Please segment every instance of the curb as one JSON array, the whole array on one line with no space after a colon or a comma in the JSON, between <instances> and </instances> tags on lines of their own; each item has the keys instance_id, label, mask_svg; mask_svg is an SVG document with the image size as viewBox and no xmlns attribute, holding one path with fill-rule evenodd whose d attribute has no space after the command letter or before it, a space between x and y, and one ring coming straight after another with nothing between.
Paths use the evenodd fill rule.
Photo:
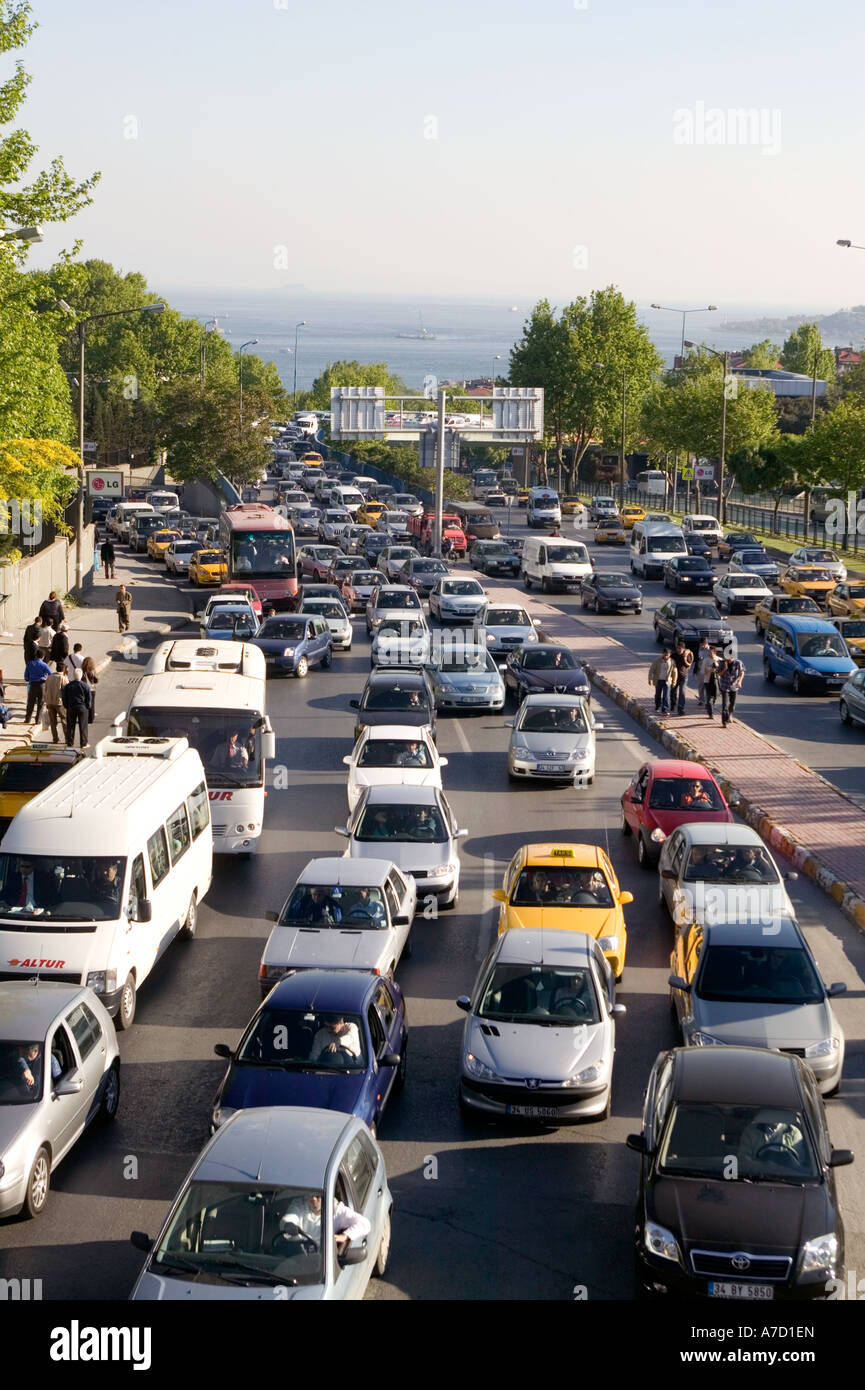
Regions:
<instances>
[{"instance_id":1,"label":"curb","mask_svg":"<svg viewBox=\"0 0 865 1390\"><path fill-rule=\"evenodd\" d=\"M733 796L738 798L736 813L775 850L787 859L836 903L844 914L856 927L865 933L865 899L834 872L818 855L740 791L730 780L722 776L692 743L666 726L625 691L585 660L583 666L592 683L612 700L675 756L683 760L702 762L711 769L728 800ZM820 774L811 772L825 782Z\"/></svg>"}]
</instances>

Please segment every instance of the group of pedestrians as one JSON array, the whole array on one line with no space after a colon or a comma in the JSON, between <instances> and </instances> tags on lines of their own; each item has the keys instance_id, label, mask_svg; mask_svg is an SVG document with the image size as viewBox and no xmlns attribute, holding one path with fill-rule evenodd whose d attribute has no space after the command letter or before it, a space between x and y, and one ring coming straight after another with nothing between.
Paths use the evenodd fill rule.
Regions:
<instances>
[{"instance_id":1,"label":"group of pedestrians","mask_svg":"<svg viewBox=\"0 0 865 1390\"><path fill-rule=\"evenodd\" d=\"M62 728L67 747L73 747L77 731L81 748L89 747L89 726L95 719L95 692L98 676L94 659L84 655L82 642L70 645L63 606L54 590L42 604L38 615L25 630L23 642L27 696L25 722L32 726L41 720L43 727L50 730L53 742L60 742Z\"/></svg>"},{"instance_id":2,"label":"group of pedestrians","mask_svg":"<svg viewBox=\"0 0 865 1390\"><path fill-rule=\"evenodd\" d=\"M697 687L697 701L705 710L708 718L715 719L714 708L720 694L722 726L727 727L732 719L737 697L745 676L744 666L738 658L721 656L704 636L695 657L682 639L676 643L675 649L665 645L660 656L656 657L649 669L649 683L654 691L655 712L661 714L681 715L685 713L686 690L689 674L693 673Z\"/></svg>"}]
</instances>

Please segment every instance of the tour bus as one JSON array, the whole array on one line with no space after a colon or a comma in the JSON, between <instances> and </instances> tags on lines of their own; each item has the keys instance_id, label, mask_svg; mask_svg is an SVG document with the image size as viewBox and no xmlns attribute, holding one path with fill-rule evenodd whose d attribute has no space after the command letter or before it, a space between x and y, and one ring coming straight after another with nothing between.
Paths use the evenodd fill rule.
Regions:
<instances>
[{"instance_id":1,"label":"tour bus","mask_svg":"<svg viewBox=\"0 0 865 1390\"><path fill-rule=\"evenodd\" d=\"M665 562L677 556L687 554L687 545L681 528L671 524L643 521L635 524L630 533L630 571L646 578L658 578L662 576Z\"/></svg>"},{"instance_id":2,"label":"tour bus","mask_svg":"<svg viewBox=\"0 0 865 1390\"><path fill-rule=\"evenodd\" d=\"M665 496L668 484L666 474L661 470L646 470L637 474L636 481L638 491L649 495L660 496Z\"/></svg>"},{"instance_id":3,"label":"tour bus","mask_svg":"<svg viewBox=\"0 0 865 1390\"><path fill-rule=\"evenodd\" d=\"M122 1030L132 1024L138 988L176 935L190 939L195 935L198 906L212 883L212 840L208 798L201 760L185 739L147 739L110 737L99 741L93 753L23 806L4 837L0 857L0 936L4 957L3 981L35 977L91 987Z\"/></svg>"},{"instance_id":4,"label":"tour bus","mask_svg":"<svg viewBox=\"0 0 865 1390\"><path fill-rule=\"evenodd\" d=\"M490 509L476 502L458 502L444 501L444 509L450 514L456 516L470 545L473 539L497 539L501 533Z\"/></svg>"},{"instance_id":5,"label":"tour bus","mask_svg":"<svg viewBox=\"0 0 865 1390\"><path fill-rule=\"evenodd\" d=\"M483 500L489 492L499 490L499 481L494 469L478 469L473 475L472 481L474 498L479 501Z\"/></svg>"},{"instance_id":6,"label":"tour bus","mask_svg":"<svg viewBox=\"0 0 865 1390\"><path fill-rule=\"evenodd\" d=\"M225 553L229 581L240 580L254 585L263 602L272 602L277 610L284 611L294 608L297 595L295 541L293 529L286 517L265 504L241 504L226 508L220 515L218 547Z\"/></svg>"},{"instance_id":7,"label":"tour bus","mask_svg":"<svg viewBox=\"0 0 865 1390\"><path fill-rule=\"evenodd\" d=\"M132 696L128 709L117 716L115 725L138 737L185 737L201 758L205 770L213 827L214 852L250 857L258 847L263 821L267 760L275 757L275 735L266 713L266 662L263 652L247 643L205 642L189 639L159 644Z\"/></svg>"}]
</instances>

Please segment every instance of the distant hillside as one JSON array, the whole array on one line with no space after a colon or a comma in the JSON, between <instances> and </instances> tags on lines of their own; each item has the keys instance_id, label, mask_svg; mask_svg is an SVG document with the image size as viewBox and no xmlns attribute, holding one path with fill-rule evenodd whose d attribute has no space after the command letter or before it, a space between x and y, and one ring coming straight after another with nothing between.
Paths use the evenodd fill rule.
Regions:
<instances>
[{"instance_id":1,"label":"distant hillside","mask_svg":"<svg viewBox=\"0 0 865 1390\"><path fill-rule=\"evenodd\" d=\"M865 304L846 309L842 309L826 315L818 315L803 313L774 318L769 317L733 323L728 322L724 327L753 336L754 341L766 336L785 337L803 322L816 321L824 341L840 346L853 345L865 339Z\"/></svg>"}]
</instances>

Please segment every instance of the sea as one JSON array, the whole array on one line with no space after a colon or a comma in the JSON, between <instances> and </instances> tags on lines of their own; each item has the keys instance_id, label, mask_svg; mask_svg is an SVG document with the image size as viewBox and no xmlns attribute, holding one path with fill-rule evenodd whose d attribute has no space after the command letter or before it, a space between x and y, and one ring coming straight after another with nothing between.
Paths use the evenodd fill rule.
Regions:
<instances>
[{"instance_id":1,"label":"sea","mask_svg":"<svg viewBox=\"0 0 865 1390\"><path fill-rule=\"evenodd\" d=\"M297 287L265 291L164 289L166 300L183 315L205 321L216 318L218 329L235 347L256 338L254 353L276 364L287 390L304 390L309 389L328 363L335 361L383 362L413 390L420 390L426 376L457 382L496 375L507 376L510 350L521 336L533 302L512 303L502 300L473 298L433 299L314 293ZM686 336L721 351L748 346L755 338L730 325L791 312L787 307L752 305L730 307L722 312L689 313ZM681 347L681 316L637 303L638 315L668 365ZM433 336L425 338L399 336L419 333L423 328Z\"/></svg>"}]
</instances>

